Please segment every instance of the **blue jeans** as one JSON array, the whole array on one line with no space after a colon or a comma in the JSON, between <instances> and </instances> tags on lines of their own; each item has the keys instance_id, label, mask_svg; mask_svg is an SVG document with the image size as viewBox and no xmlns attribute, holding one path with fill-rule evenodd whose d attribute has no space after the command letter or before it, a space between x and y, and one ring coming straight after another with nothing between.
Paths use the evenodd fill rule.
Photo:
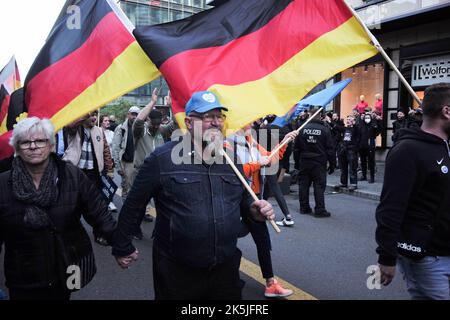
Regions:
<instances>
[{"instance_id":1,"label":"blue jeans","mask_svg":"<svg viewBox=\"0 0 450 320\"><path fill-rule=\"evenodd\" d=\"M402 274L407 286L407 289L413 300L433 299L434 300L450 300L450 256L427 256L421 260L416 261L400 256L398 260L399 269Z\"/></svg>"}]
</instances>

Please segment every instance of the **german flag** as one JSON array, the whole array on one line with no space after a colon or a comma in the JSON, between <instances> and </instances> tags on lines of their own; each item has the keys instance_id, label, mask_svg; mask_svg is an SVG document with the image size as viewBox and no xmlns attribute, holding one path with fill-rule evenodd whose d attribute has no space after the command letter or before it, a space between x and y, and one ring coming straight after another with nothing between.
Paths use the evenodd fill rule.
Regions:
<instances>
[{"instance_id":1,"label":"german flag","mask_svg":"<svg viewBox=\"0 0 450 320\"><path fill-rule=\"evenodd\" d=\"M368 36L342 0L230 0L217 7L179 21L158 25L135 28L134 34L138 41L166 79L172 92L173 108L179 123L183 123L184 107L193 92L204 90L213 91L230 110L227 116L228 127L235 130L259 117L269 114L283 115L313 88L319 83L341 71L375 55L378 51L371 43Z\"/></svg>"},{"instance_id":2,"label":"german flag","mask_svg":"<svg viewBox=\"0 0 450 320\"><path fill-rule=\"evenodd\" d=\"M0 161L13 155L13 150L9 143L12 132L13 125L16 123L16 118L24 111L23 98L17 105L18 97L23 97L23 90L21 87L20 77L15 57L13 56L5 67L0 72ZM1 162L0 169L3 167L3 162Z\"/></svg>"},{"instance_id":3,"label":"german flag","mask_svg":"<svg viewBox=\"0 0 450 320\"><path fill-rule=\"evenodd\" d=\"M10 96L4 85L0 85L0 135L1 135L7 131L6 125L7 119L8 110L10 98Z\"/></svg>"},{"instance_id":4,"label":"german flag","mask_svg":"<svg viewBox=\"0 0 450 320\"><path fill-rule=\"evenodd\" d=\"M12 147L9 144L10 139L12 134L12 131L7 131L7 132L0 135L0 160L2 160L12 156L14 152Z\"/></svg>"},{"instance_id":5,"label":"german flag","mask_svg":"<svg viewBox=\"0 0 450 320\"><path fill-rule=\"evenodd\" d=\"M8 158L12 156L14 152L12 147L9 144L10 139L12 134L12 130L7 132L0 135L0 161Z\"/></svg>"},{"instance_id":6,"label":"german flag","mask_svg":"<svg viewBox=\"0 0 450 320\"><path fill-rule=\"evenodd\" d=\"M26 106L24 102L24 88L20 88L7 97L2 104L1 113L4 117L2 121L2 125L0 135L0 160L5 159L13 155L13 150L9 143L10 138L15 124L22 119L27 117L27 111ZM6 112L4 113L4 108L6 108ZM0 95L0 102L1 100L1 93Z\"/></svg>"},{"instance_id":7,"label":"german flag","mask_svg":"<svg viewBox=\"0 0 450 320\"><path fill-rule=\"evenodd\" d=\"M15 62L15 75L14 79L15 85L15 90L16 90L22 87L19 71L16 60Z\"/></svg>"},{"instance_id":8,"label":"german flag","mask_svg":"<svg viewBox=\"0 0 450 320\"><path fill-rule=\"evenodd\" d=\"M0 85L3 85L8 93L10 94L21 87L21 83L19 71L17 65L17 63L14 55L7 64L0 72Z\"/></svg>"},{"instance_id":9,"label":"german flag","mask_svg":"<svg viewBox=\"0 0 450 320\"><path fill-rule=\"evenodd\" d=\"M10 99L8 110L6 126L8 130L12 130L15 124L21 120L27 117L28 113L27 107L24 101L24 88L20 88L12 93Z\"/></svg>"},{"instance_id":10,"label":"german flag","mask_svg":"<svg viewBox=\"0 0 450 320\"><path fill-rule=\"evenodd\" d=\"M104 105L118 97L156 78L160 75L157 69L137 43L132 34L133 26L113 0L67 0L44 45L33 64L25 81L25 100L28 110L28 116L34 116L51 119L57 130L87 113Z\"/></svg>"}]
</instances>

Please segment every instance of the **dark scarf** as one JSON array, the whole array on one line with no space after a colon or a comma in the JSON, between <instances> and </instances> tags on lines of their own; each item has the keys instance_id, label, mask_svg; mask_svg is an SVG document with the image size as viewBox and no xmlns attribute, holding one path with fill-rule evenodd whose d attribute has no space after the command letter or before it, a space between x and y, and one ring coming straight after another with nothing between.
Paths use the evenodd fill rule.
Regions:
<instances>
[{"instance_id":1,"label":"dark scarf","mask_svg":"<svg viewBox=\"0 0 450 320\"><path fill-rule=\"evenodd\" d=\"M12 192L14 197L18 200L26 204L24 218L25 225L35 230L52 227L53 224L46 211L57 199L58 195L57 182L57 170L56 161L50 156L48 165L41 179L39 189L36 190L34 183L30 174L26 168L24 162L20 157L16 157L13 161L12 168Z\"/></svg>"}]
</instances>

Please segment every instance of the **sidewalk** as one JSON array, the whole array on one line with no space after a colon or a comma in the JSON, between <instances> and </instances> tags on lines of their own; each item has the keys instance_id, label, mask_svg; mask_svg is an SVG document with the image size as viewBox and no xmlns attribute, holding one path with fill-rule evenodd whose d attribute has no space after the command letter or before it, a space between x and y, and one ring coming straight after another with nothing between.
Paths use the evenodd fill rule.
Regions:
<instances>
[{"instance_id":1,"label":"sidewalk","mask_svg":"<svg viewBox=\"0 0 450 320\"><path fill-rule=\"evenodd\" d=\"M327 189L330 191L337 191L343 193L360 197L379 201L382 189L384 176L384 172L385 166L384 162L377 162L376 164L375 183L370 184L366 181L358 181L358 189L354 191L350 191L346 188L339 188L341 171L338 169L331 175L327 175ZM361 175L358 173L358 177Z\"/></svg>"},{"instance_id":2,"label":"sidewalk","mask_svg":"<svg viewBox=\"0 0 450 320\"><path fill-rule=\"evenodd\" d=\"M341 171L338 169L331 175L327 175L327 192L336 192L343 193L358 197L379 201L383 185L384 171L385 166L384 162L377 162L376 165L375 183L370 184L366 181L358 181L358 189L354 191L350 191L346 188L339 188ZM291 185L291 193L298 193L298 185ZM358 173L358 177L361 175Z\"/></svg>"}]
</instances>

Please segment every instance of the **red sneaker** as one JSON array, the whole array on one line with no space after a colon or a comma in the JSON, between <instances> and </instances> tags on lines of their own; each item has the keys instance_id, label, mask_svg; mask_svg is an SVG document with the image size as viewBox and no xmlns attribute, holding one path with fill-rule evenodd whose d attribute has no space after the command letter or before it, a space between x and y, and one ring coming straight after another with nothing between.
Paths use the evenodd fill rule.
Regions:
<instances>
[{"instance_id":1,"label":"red sneaker","mask_svg":"<svg viewBox=\"0 0 450 320\"><path fill-rule=\"evenodd\" d=\"M293 292L292 290L283 288L275 279L274 283L265 289L265 297L271 298L278 297L285 297L289 296L293 294Z\"/></svg>"}]
</instances>

